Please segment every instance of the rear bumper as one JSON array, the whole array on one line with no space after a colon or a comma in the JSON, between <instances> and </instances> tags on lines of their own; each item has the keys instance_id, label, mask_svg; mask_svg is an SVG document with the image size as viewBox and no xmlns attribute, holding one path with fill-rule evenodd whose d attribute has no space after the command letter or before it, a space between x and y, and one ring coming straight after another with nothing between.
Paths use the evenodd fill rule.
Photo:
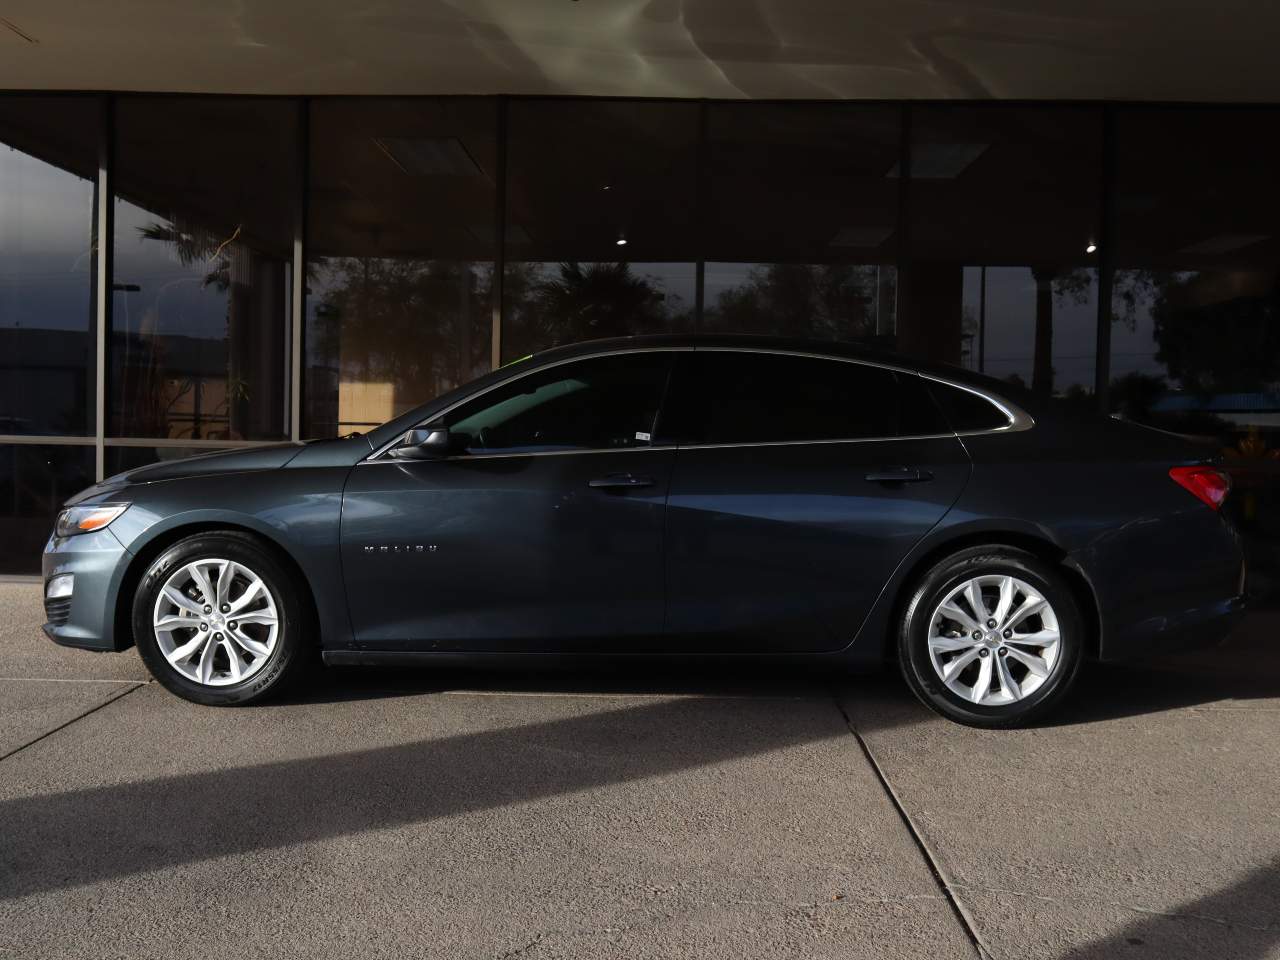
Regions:
<instances>
[{"instance_id":1,"label":"rear bumper","mask_svg":"<svg viewBox=\"0 0 1280 960\"><path fill-rule=\"evenodd\" d=\"M126 565L129 554L117 538L108 530L64 538L51 537L46 544L42 559L42 593L46 595L50 578L63 574L74 574L74 588L70 599L45 601L47 621L42 628L47 636L59 645L97 651L113 651L121 649L114 634L116 584Z\"/></svg>"},{"instance_id":2,"label":"rear bumper","mask_svg":"<svg viewBox=\"0 0 1280 960\"><path fill-rule=\"evenodd\" d=\"M1226 639L1239 623L1246 609L1245 596L1235 596L1147 618L1117 631L1103 646L1102 661L1115 661L1163 655L1217 645Z\"/></svg>"}]
</instances>

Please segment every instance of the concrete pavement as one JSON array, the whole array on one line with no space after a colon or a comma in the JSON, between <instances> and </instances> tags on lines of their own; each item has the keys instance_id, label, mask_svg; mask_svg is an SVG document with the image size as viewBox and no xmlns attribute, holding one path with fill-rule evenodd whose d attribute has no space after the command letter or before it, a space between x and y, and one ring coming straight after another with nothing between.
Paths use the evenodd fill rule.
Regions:
<instances>
[{"instance_id":1,"label":"concrete pavement","mask_svg":"<svg viewBox=\"0 0 1280 960\"><path fill-rule=\"evenodd\" d=\"M893 674L853 679L797 670L636 667L518 674L488 670L330 671L289 702L236 710L194 707L149 682L134 652L109 657L58 649L41 636L38 586L0 582L0 957L356 956L523 957L1280 957L1280 660L1274 617L1255 615L1226 648L1173 662L1090 671L1079 696L1052 726L996 734L949 725L916 705Z\"/></svg>"}]
</instances>

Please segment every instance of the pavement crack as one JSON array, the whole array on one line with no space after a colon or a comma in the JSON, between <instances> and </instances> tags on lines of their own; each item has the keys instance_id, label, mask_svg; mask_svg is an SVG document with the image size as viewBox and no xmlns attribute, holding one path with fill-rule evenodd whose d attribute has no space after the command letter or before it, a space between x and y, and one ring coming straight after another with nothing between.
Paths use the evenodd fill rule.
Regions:
<instances>
[{"instance_id":1,"label":"pavement crack","mask_svg":"<svg viewBox=\"0 0 1280 960\"><path fill-rule=\"evenodd\" d=\"M978 930L976 921L957 894L957 885L953 882L910 815L866 741L855 726L839 696L833 692L832 698L848 729L858 745L924 860L980 960L992 960L994 955L984 942Z\"/></svg>"},{"instance_id":2,"label":"pavement crack","mask_svg":"<svg viewBox=\"0 0 1280 960\"><path fill-rule=\"evenodd\" d=\"M973 893L1022 898L1057 904L1085 901L1113 907L1122 910L1179 921L1193 921L1209 923L1225 927L1266 933L1280 930L1280 923L1268 923L1261 926L1209 915L1172 911L1166 911L1098 897L1080 896L1055 897L1047 895L1004 889L956 884L958 888Z\"/></svg>"},{"instance_id":3,"label":"pavement crack","mask_svg":"<svg viewBox=\"0 0 1280 960\"><path fill-rule=\"evenodd\" d=\"M506 960L526 954L540 945L546 935L545 933L539 933L531 940L522 946L511 949L497 955L497 960Z\"/></svg>"},{"instance_id":4,"label":"pavement crack","mask_svg":"<svg viewBox=\"0 0 1280 960\"><path fill-rule=\"evenodd\" d=\"M0 762L6 760L62 730L74 724L140 688L147 686L145 682L138 682L114 694L88 709L0 756Z\"/></svg>"}]
</instances>

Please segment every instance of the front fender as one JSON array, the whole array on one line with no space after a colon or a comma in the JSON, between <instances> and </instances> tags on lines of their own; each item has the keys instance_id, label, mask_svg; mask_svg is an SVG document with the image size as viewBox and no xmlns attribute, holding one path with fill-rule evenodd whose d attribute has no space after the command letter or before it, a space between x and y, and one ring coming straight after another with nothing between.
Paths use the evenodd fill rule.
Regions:
<instances>
[{"instance_id":1,"label":"front fender","mask_svg":"<svg viewBox=\"0 0 1280 960\"><path fill-rule=\"evenodd\" d=\"M115 624L126 623L133 587L154 557L169 545L190 534L217 528L234 529L260 536L291 561L304 578L316 610L320 645L326 649L350 647L351 633L338 544L342 489L348 467L312 470L280 470L238 477L202 477L139 486L118 492L116 498L131 500L131 506L110 528L133 559L114 573L108 589L108 603L116 612ZM128 633L111 638L115 650L128 646ZM189 506L193 503L219 506Z\"/></svg>"}]
</instances>

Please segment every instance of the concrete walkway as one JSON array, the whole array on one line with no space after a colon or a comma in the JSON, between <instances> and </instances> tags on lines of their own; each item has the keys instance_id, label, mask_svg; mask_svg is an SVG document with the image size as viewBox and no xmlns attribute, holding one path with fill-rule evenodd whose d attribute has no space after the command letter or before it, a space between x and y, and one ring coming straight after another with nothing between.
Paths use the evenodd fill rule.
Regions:
<instances>
[{"instance_id":1,"label":"concrete walkway","mask_svg":"<svg viewBox=\"0 0 1280 960\"><path fill-rule=\"evenodd\" d=\"M1280 638L1275 617L1255 615L1227 646L1207 654L1138 667L1092 669L1066 713L1037 730L991 733L954 726L916 706L893 673L858 680L797 670L654 667L512 674L479 669L411 672L330 671L290 702L237 710L194 707L150 683L135 653L97 655L60 649L43 639L38 586L0 582L0 957L719 957L1280 958Z\"/></svg>"}]
</instances>

